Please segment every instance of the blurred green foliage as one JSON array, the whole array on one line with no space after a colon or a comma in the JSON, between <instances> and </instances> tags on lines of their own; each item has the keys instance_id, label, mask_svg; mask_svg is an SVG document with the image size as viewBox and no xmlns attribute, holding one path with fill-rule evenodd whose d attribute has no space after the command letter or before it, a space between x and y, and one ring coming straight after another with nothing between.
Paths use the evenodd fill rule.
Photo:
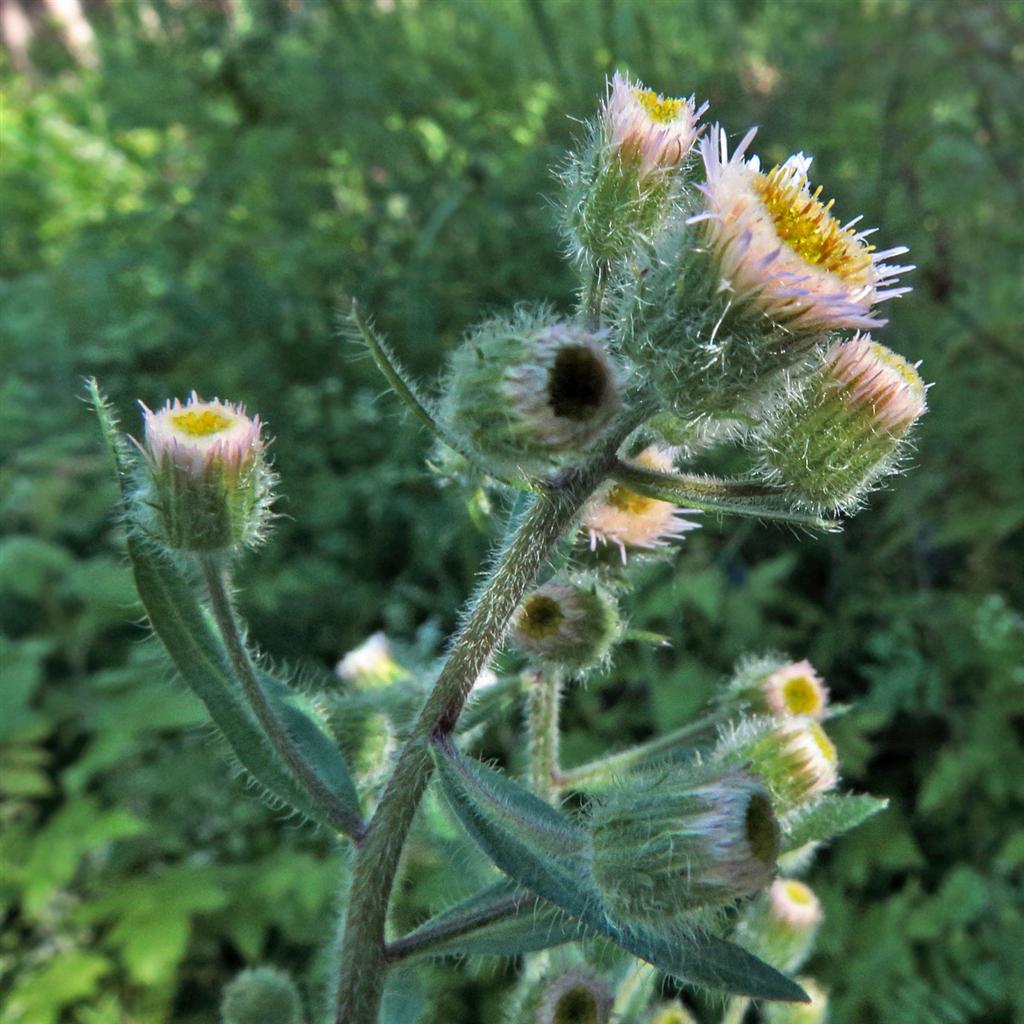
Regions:
<instances>
[{"instance_id":1,"label":"blurred green foliage","mask_svg":"<svg viewBox=\"0 0 1024 1024\"><path fill-rule=\"evenodd\" d=\"M326 666L375 628L430 650L473 585L493 524L422 470L428 443L336 336L336 309L357 294L411 369L428 378L473 319L526 298L571 304L576 278L559 256L550 173L614 66L669 92L696 92L735 133L757 122L760 152L770 161L803 148L846 216L863 210L885 244L909 243L919 271L883 336L935 381L915 467L836 538L809 538L766 527L709 521L674 561L648 567L632 608L632 625L671 636L672 651L628 646L611 674L569 701L566 763L687 719L741 652L776 647L813 659L840 701L858 702L836 729L848 783L891 798L892 809L830 850L813 873L830 913L813 969L834 991L834 1024L1009 1022L1024 1016L1024 575L1024 473L1019 406L1024 360L1015 313L1022 277L1024 10L1017 2L698 0L652 5L635 2L254 2L186 4L144 0L84 5L97 38L98 68L76 67L53 24L36 11L30 63L3 57L0 442L0 654L3 670L0 728L0 1024L210 1022L225 982L242 966L269 961L302 975L329 932L345 873L323 838L250 799L153 643L145 642L111 514L115 495L88 410L77 400L82 374L97 374L127 417L136 396L151 404L192 389L244 401L271 423L286 501L272 543L245 567L242 601L256 640L276 658ZM509 974L475 963L426 973L437 1021L490 1021ZM442 890L441 853L415 848L420 880L399 911L406 924L460 894ZM487 739L495 755L516 748L515 716Z\"/></svg>"}]
</instances>

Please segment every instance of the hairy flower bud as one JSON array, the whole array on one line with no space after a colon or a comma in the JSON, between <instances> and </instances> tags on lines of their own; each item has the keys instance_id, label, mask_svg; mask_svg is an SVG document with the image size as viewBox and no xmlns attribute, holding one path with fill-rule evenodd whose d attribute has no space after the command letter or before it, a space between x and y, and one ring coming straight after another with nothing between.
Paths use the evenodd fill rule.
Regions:
<instances>
[{"instance_id":1,"label":"hairy flower bud","mask_svg":"<svg viewBox=\"0 0 1024 1024\"><path fill-rule=\"evenodd\" d=\"M613 483L603 486L584 510L582 517L582 531L589 536L590 550L595 550L599 544L618 547L624 565L627 560L627 552L631 549L652 550L663 546L699 526L681 517L683 513L695 513L669 502L643 496L621 485ZM643 451L632 461L641 466L666 472L673 468L670 450L653 446Z\"/></svg>"},{"instance_id":2,"label":"hairy flower bud","mask_svg":"<svg viewBox=\"0 0 1024 1024\"><path fill-rule=\"evenodd\" d=\"M284 973L268 967L262 967L243 971L225 989L221 1007L223 1024L302 1024L303 1017L299 995L292 980Z\"/></svg>"},{"instance_id":3,"label":"hairy flower bud","mask_svg":"<svg viewBox=\"0 0 1024 1024\"><path fill-rule=\"evenodd\" d=\"M698 122L708 105L697 108L693 95L688 99L667 98L617 73L608 84L607 96L584 152L573 158L564 176L567 189L568 232L574 248L588 263L607 266L627 255L640 239L651 235L668 210L673 195L680 182L680 173L699 134Z\"/></svg>"},{"instance_id":4,"label":"hairy flower bud","mask_svg":"<svg viewBox=\"0 0 1024 1024\"><path fill-rule=\"evenodd\" d=\"M811 999L810 1003L786 1003L768 1002L763 1005L762 1011L766 1024L826 1024L828 1017L828 995L812 978L798 977L797 981Z\"/></svg>"},{"instance_id":5,"label":"hairy flower bud","mask_svg":"<svg viewBox=\"0 0 1024 1024\"><path fill-rule=\"evenodd\" d=\"M744 659L737 667L721 698L722 706L760 716L786 717L798 715L806 715L819 721L824 718L829 698L829 692L823 681L809 661L789 662L778 656Z\"/></svg>"},{"instance_id":6,"label":"hairy flower bud","mask_svg":"<svg viewBox=\"0 0 1024 1024\"><path fill-rule=\"evenodd\" d=\"M388 686L401 679L408 678L409 674L391 655L389 640L383 632L376 632L356 648L346 653L335 667L335 672L338 677L361 689L375 689Z\"/></svg>"},{"instance_id":7,"label":"hairy flower bud","mask_svg":"<svg viewBox=\"0 0 1024 1024\"><path fill-rule=\"evenodd\" d=\"M769 481L787 488L806 506L819 511L843 510L854 506L871 485L895 466L909 430L926 410L926 388L913 364L865 335L834 344L826 351L822 364L788 394L756 433L756 441L762 452L762 473Z\"/></svg>"},{"instance_id":8,"label":"hairy flower bud","mask_svg":"<svg viewBox=\"0 0 1024 1024\"><path fill-rule=\"evenodd\" d=\"M795 879L781 878L773 882L769 890L745 908L735 935L735 940L755 955L785 972L797 970L807 959L824 915L820 902L808 885Z\"/></svg>"},{"instance_id":9,"label":"hairy flower bud","mask_svg":"<svg viewBox=\"0 0 1024 1024\"><path fill-rule=\"evenodd\" d=\"M779 848L779 830L769 793L760 781L743 771L691 767L655 769L634 777L596 802L591 812L592 874L611 914L626 924L632 921L663 922L702 907L722 906L766 887L774 876Z\"/></svg>"},{"instance_id":10,"label":"hairy flower bud","mask_svg":"<svg viewBox=\"0 0 1024 1024\"><path fill-rule=\"evenodd\" d=\"M590 580L571 582L555 579L536 589L525 598L513 619L512 639L519 649L541 661L572 671L577 671L602 661L618 637L620 622L616 602L605 590Z\"/></svg>"},{"instance_id":11,"label":"hairy flower bud","mask_svg":"<svg viewBox=\"0 0 1024 1024\"><path fill-rule=\"evenodd\" d=\"M242 407L215 400L206 403L193 392L185 404L176 399L155 413L143 405L145 430L144 449L151 485L145 501L154 509L157 528L169 548L212 553L259 541L268 517L273 477L267 465L259 418L249 418Z\"/></svg>"},{"instance_id":12,"label":"hairy flower bud","mask_svg":"<svg viewBox=\"0 0 1024 1024\"><path fill-rule=\"evenodd\" d=\"M780 813L785 813L832 788L838 780L837 754L833 744L819 723L806 715L782 719L748 719L723 737L715 749L714 759L723 764L744 767L762 779L769 789Z\"/></svg>"},{"instance_id":13,"label":"hairy flower bud","mask_svg":"<svg viewBox=\"0 0 1024 1024\"><path fill-rule=\"evenodd\" d=\"M488 460L509 471L542 472L557 464L563 456L577 455L599 436L619 407L619 375L603 343L603 337L566 322L545 322L543 318L519 311L512 319L495 319L481 326L453 355L446 404L447 419Z\"/></svg>"}]
</instances>

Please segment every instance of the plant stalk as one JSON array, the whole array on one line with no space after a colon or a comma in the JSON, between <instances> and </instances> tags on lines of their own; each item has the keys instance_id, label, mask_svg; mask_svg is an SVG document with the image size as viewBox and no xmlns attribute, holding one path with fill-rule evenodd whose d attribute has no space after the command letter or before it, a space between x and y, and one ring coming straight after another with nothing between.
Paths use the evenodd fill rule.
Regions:
<instances>
[{"instance_id":1,"label":"plant stalk","mask_svg":"<svg viewBox=\"0 0 1024 1024\"><path fill-rule=\"evenodd\" d=\"M530 787L537 796L550 803L557 799L557 781L559 770L559 717L562 692L562 675L555 669L543 668L538 670L531 676L527 708L527 721Z\"/></svg>"},{"instance_id":2,"label":"plant stalk","mask_svg":"<svg viewBox=\"0 0 1024 1024\"><path fill-rule=\"evenodd\" d=\"M451 734L474 683L504 638L509 620L555 545L575 521L584 503L606 477L622 442L649 412L643 400L620 422L604 449L582 468L568 471L538 494L500 556L456 640L435 685L410 732L368 828L354 864L340 972L337 1024L376 1024L387 964L385 925L390 896L409 829L434 768L429 741L432 734Z\"/></svg>"},{"instance_id":3,"label":"plant stalk","mask_svg":"<svg viewBox=\"0 0 1024 1024\"><path fill-rule=\"evenodd\" d=\"M350 836L358 842L364 827L362 820L331 791L294 745L286 729L273 710L257 678L249 655L243 642L226 583L226 572L220 559L206 554L199 559L210 600L210 607L222 638L231 664L240 682L244 696L263 731L274 749L292 775L318 805L323 808L333 826L340 832Z\"/></svg>"}]
</instances>

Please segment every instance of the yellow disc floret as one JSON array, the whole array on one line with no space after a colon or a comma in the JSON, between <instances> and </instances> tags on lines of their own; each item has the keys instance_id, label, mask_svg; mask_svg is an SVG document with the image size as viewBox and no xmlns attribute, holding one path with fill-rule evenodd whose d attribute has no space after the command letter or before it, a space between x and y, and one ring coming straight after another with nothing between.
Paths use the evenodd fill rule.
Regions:
<instances>
[{"instance_id":1,"label":"yellow disc floret","mask_svg":"<svg viewBox=\"0 0 1024 1024\"><path fill-rule=\"evenodd\" d=\"M784 685L784 701L787 709L793 714L813 714L820 709L822 702L821 691L819 686L807 676L798 676L786 681Z\"/></svg>"},{"instance_id":2,"label":"yellow disc floret","mask_svg":"<svg viewBox=\"0 0 1024 1024\"><path fill-rule=\"evenodd\" d=\"M687 105L686 100L668 97L664 97L652 90L642 89L636 89L634 93L636 98L653 121L662 124L670 124Z\"/></svg>"},{"instance_id":3,"label":"yellow disc floret","mask_svg":"<svg viewBox=\"0 0 1024 1024\"><path fill-rule=\"evenodd\" d=\"M838 755L835 747L823 728L816 722L812 722L809 727L808 732L827 763L834 766L838 763Z\"/></svg>"},{"instance_id":4,"label":"yellow disc floret","mask_svg":"<svg viewBox=\"0 0 1024 1024\"><path fill-rule=\"evenodd\" d=\"M172 414L170 418L173 425L176 429L191 437L206 437L224 430L234 422L231 418L211 408L203 409L188 409Z\"/></svg>"},{"instance_id":5,"label":"yellow disc floret","mask_svg":"<svg viewBox=\"0 0 1024 1024\"><path fill-rule=\"evenodd\" d=\"M872 247L860 241L851 227L842 227L831 212L835 199L821 203L822 186L818 186L813 194L808 192L806 176L795 171L790 164L775 166L768 174L757 172L753 187L773 220L778 237L807 262L855 283L868 284L872 279Z\"/></svg>"}]
</instances>

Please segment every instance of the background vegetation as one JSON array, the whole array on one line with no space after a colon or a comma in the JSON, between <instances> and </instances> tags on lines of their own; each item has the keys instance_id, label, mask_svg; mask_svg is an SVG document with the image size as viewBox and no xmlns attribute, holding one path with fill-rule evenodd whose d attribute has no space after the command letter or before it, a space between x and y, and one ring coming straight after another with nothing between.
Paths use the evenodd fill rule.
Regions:
<instances>
[{"instance_id":1,"label":"background vegetation","mask_svg":"<svg viewBox=\"0 0 1024 1024\"><path fill-rule=\"evenodd\" d=\"M858 704L836 727L847 782L892 799L892 809L827 852L812 878L829 912L814 970L834 991L836 1024L1007 1022L1024 1020L1024 460L1019 416L1024 363L1020 327L1024 10L1018 2L728 0L560 2L98 1L84 5L92 37L22 0L4 8L2 157L0 475L0 789L0 1024L211 1022L222 985L243 965L268 960L303 973L328 931L344 873L322 837L248 798L154 644L145 641L111 513L115 495L88 410L77 400L82 374L97 374L134 430L133 399L153 404L191 390L243 400L272 424L287 516L243 573L242 605L258 642L277 659L330 665L379 627L425 656L452 625L495 524L422 470L428 442L336 338L335 311L345 294L357 294L413 370L428 378L473 319L518 300L548 298L568 309L575 289L548 210L554 166L615 66L669 93L695 91L734 132L759 123L759 150L771 161L803 148L844 215L864 211L886 243L912 246L915 293L893 307L886 342L922 363L933 388L915 468L835 538L710 519L674 560L650 567L634 603L633 624L672 636L671 652L628 646L604 682L571 697L566 762L685 719L742 652L773 647L813 659L840 700ZM489 1022L511 975L495 963L432 967L427 983L438 1021ZM405 894L410 921L445 898L422 850L422 883ZM515 748L516 714L487 741L496 756Z\"/></svg>"}]
</instances>

